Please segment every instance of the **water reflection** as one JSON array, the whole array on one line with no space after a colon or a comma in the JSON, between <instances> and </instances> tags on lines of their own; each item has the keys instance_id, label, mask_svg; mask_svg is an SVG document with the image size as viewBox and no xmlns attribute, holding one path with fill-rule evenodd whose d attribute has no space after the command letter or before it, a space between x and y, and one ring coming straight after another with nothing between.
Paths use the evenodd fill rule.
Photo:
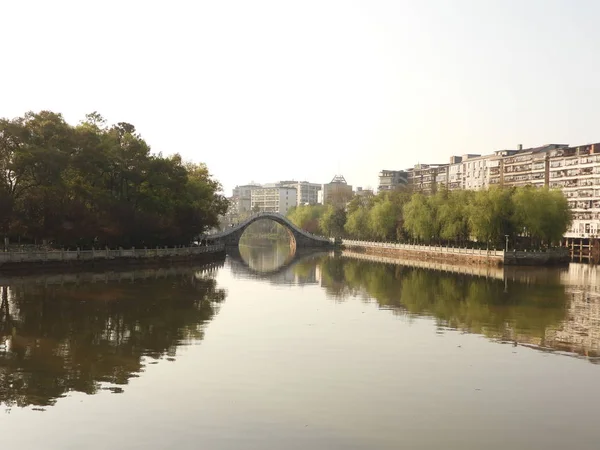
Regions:
<instances>
[{"instance_id":1,"label":"water reflection","mask_svg":"<svg viewBox=\"0 0 600 450\"><path fill-rule=\"evenodd\" d=\"M286 243L267 242L263 245L239 245L239 252L230 251L228 257L232 274L237 277L258 280L265 280L272 284L279 285L295 285L316 284L320 281L319 270L319 262L322 257L331 253L330 252L313 249L299 249L292 252Z\"/></svg>"},{"instance_id":2,"label":"water reflection","mask_svg":"<svg viewBox=\"0 0 600 450\"><path fill-rule=\"evenodd\" d=\"M226 293L216 285L214 267L186 268L88 274L65 274L4 280L8 287L1 287L0 322L0 405L47 407L72 391L92 394L105 389L117 393L150 362L163 358L174 358L179 345L203 339L204 325L213 318ZM380 307L407 318L432 317L441 333L448 329L480 334L494 340L586 357L592 362L599 362L600 353L600 271L586 266L573 265L568 269L516 269L486 273L484 277L454 272L448 267L437 270L336 256L325 253L298 253L290 260L272 254L283 250L271 247L271 253L258 257L265 249L243 249L247 262L233 254L228 259L231 272L246 284L261 279L275 284L320 285L329 298L339 302L354 298L377 302ZM267 263L267 273L257 271ZM278 270L271 262L282 262Z\"/></svg>"},{"instance_id":3,"label":"water reflection","mask_svg":"<svg viewBox=\"0 0 600 450\"><path fill-rule=\"evenodd\" d=\"M375 299L381 307L406 316L427 316L435 318L439 329L450 328L483 335L498 340L533 346L540 349L569 352L590 358L591 362L597 363L600 356L600 291L597 286L587 284L575 273L579 270L575 265L571 270L553 269L534 270L528 269L511 269L501 276L479 276L357 259L351 257L329 258L321 260L322 285L330 297L340 302L350 297L361 297L366 300Z\"/></svg>"},{"instance_id":4,"label":"water reflection","mask_svg":"<svg viewBox=\"0 0 600 450\"><path fill-rule=\"evenodd\" d=\"M264 243L252 245L239 245L239 256L252 271L260 273L273 273L278 271L283 267L288 265L294 258L295 254L290 246L289 242L273 241L265 241Z\"/></svg>"},{"instance_id":5,"label":"water reflection","mask_svg":"<svg viewBox=\"0 0 600 450\"><path fill-rule=\"evenodd\" d=\"M33 278L2 288L2 313L0 317L0 334L4 343L0 350L0 403L8 407L43 406L51 405L71 391L93 394L103 389L120 392L130 379L140 373L148 359L174 358L178 344L203 339L203 325L217 313L219 303L225 299L225 291L216 287L213 269L187 267L172 270L146 270L139 272L78 275L79 279L104 278L104 283L65 283L61 276Z\"/></svg>"}]
</instances>

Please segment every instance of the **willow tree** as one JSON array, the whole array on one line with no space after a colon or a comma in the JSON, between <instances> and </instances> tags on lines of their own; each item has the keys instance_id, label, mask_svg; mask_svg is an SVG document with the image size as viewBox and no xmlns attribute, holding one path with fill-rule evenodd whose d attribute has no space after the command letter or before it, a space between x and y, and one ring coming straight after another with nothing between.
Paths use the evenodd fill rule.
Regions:
<instances>
[{"instance_id":1,"label":"willow tree","mask_svg":"<svg viewBox=\"0 0 600 450\"><path fill-rule=\"evenodd\" d=\"M514 209L514 223L520 235L530 238L532 246L547 244L551 245L560 241L571 223L572 217L567 200L562 192L545 188L524 187L516 190L513 195Z\"/></svg>"},{"instance_id":2,"label":"willow tree","mask_svg":"<svg viewBox=\"0 0 600 450\"><path fill-rule=\"evenodd\" d=\"M502 245L506 235L515 236L517 230L515 226L513 216L514 214L513 189L492 188L488 190L477 191L473 196L471 203L469 205L469 222L472 234L478 241L489 244Z\"/></svg>"},{"instance_id":3,"label":"willow tree","mask_svg":"<svg viewBox=\"0 0 600 450\"><path fill-rule=\"evenodd\" d=\"M439 232L437 224L437 211L435 207L435 203L430 200L430 198L420 193L417 193L412 196L410 201L403 207L404 227L409 234L414 238L422 241L429 242L439 237Z\"/></svg>"}]
</instances>

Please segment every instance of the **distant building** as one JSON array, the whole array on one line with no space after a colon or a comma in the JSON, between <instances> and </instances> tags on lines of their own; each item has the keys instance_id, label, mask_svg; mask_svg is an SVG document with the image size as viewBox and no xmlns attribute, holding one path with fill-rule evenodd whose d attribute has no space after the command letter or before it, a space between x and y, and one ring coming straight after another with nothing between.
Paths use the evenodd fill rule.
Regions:
<instances>
[{"instance_id":1,"label":"distant building","mask_svg":"<svg viewBox=\"0 0 600 450\"><path fill-rule=\"evenodd\" d=\"M354 195L364 197L369 197L374 195L374 193L372 189L364 189L361 187L356 187L356 190L354 191Z\"/></svg>"},{"instance_id":2,"label":"distant building","mask_svg":"<svg viewBox=\"0 0 600 450\"><path fill-rule=\"evenodd\" d=\"M251 194L251 210L254 211L279 213L285 215L289 209L297 205L297 193L295 188L272 186L274 187L264 187L252 189Z\"/></svg>"},{"instance_id":3,"label":"distant building","mask_svg":"<svg viewBox=\"0 0 600 450\"><path fill-rule=\"evenodd\" d=\"M418 164L407 170L408 176L408 186L412 188L416 192L420 192L428 194L436 191L438 186L438 175L442 175L447 174L447 170L448 164ZM445 177L441 177L443 182L444 178Z\"/></svg>"},{"instance_id":4,"label":"distant building","mask_svg":"<svg viewBox=\"0 0 600 450\"><path fill-rule=\"evenodd\" d=\"M257 189L263 187L258 184L247 184L249 185L236 186L233 190L233 194L230 200L231 204L230 210L232 214L241 215L247 214L251 212L251 194L253 189Z\"/></svg>"},{"instance_id":5,"label":"distant building","mask_svg":"<svg viewBox=\"0 0 600 450\"><path fill-rule=\"evenodd\" d=\"M404 186L408 184L408 175L406 171L400 170L382 170L379 174L379 182L378 191L393 190L400 186Z\"/></svg>"},{"instance_id":6,"label":"distant building","mask_svg":"<svg viewBox=\"0 0 600 450\"><path fill-rule=\"evenodd\" d=\"M352 186L348 184L342 175L336 175L331 182L322 186L322 203L326 205L331 204L338 207L344 207L351 199L353 195Z\"/></svg>"},{"instance_id":7,"label":"distant building","mask_svg":"<svg viewBox=\"0 0 600 450\"><path fill-rule=\"evenodd\" d=\"M293 181L282 181L278 183L279 186L284 187L291 187L296 189L297 193L297 205L313 205L319 203L319 193L321 190L321 184L314 183L310 183L306 181Z\"/></svg>"}]
</instances>

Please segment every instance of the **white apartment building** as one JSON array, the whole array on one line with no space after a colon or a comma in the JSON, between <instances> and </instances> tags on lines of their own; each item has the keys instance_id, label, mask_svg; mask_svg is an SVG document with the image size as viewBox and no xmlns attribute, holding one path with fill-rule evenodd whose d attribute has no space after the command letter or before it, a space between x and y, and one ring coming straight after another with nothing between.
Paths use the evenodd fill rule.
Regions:
<instances>
[{"instance_id":1,"label":"white apartment building","mask_svg":"<svg viewBox=\"0 0 600 450\"><path fill-rule=\"evenodd\" d=\"M306 182L308 181L295 181L282 181L277 185L284 187L295 188L297 192L297 205L313 205L319 203L319 191L321 191L321 184Z\"/></svg>"},{"instance_id":2,"label":"white apartment building","mask_svg":"<svg viewBox=\"0 0 600 450\"><path fill-rule=\"evenodd\" d=\"M489 185L488 167L487 164L488 160L493 156L491 155L484 156L478 155L465 155L466 159L463 155L462 169L463 185L463 189L472 190L479 190L486 189Z\"/></svg>"},{"instance_id":3,"label":"white apartment building","mask_svg":"<svg viewBox=\"0 0 600 450\"><path fill-rule=\"evenodd\" d=\"M258 210L262 212L270 212L279 213L285 215L290 208L297 206L297 193L296 188L272 186L268 187L267 186L251 190L251 210L253 211Z\"/></svg>"},{"instance_id":4,"label":"white apartment building","mask_svg":"<svg viewBox=\"0 0 600 450\"><path fill-rule=\"evenodd\" d=\"M463 189L476 190L480 190L488 187L489 182L487 162L493 155L484 156L473 154L467 154L460 156L451 156L450 163L445 168L445 170L439 171L436 176L436 182L440 187L443 186L450 190Z\"/></svg>"},{"instance_id":5,"label":"white apartment building","mask_svg":"<svg viewBox=\"0 0 600 450\"><path fill-rule=\"evenodd\" d=\"M251 202L251 194L253 189L257 189L263 186L256 184L247 184L249 185L236 186L233 190L233 194L231 199L232 207L231 205L232 213L239 214L246 214L250 212L252 207Z\"/></svg>"},{"instance_id":6,"label":"white apartment building","mask_svg":"<svg viewBox=\"0 0 600 450\"><path fill-rule=\"evenodd\" d=\"M573 213L573 221L570 229L564 236L568 238L595 238L600 237L600 144L592 144L576 147L568 147L553 149L548 154L549 187L555 189L561 189L565 195Z\"/></svg>"}]
</instances>

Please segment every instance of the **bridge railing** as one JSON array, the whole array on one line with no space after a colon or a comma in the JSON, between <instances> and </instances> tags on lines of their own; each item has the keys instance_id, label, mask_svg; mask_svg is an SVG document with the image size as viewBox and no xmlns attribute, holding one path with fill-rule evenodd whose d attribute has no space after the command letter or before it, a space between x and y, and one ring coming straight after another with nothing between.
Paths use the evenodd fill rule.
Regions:
<instances>
[{"instance_id":1,"label":"bridge railing","mask_svg":"<svg viewBox=\"0 0 600 450\"><path fill-rule=\"evenodd\" d=\"M148 258L178 257L191 256L207 253L216 253L224 250L224 245L218 243L217 245L194 247L175 247L171 248L165 247L148 248L112 249L70 250L28 251L20 251L0 252L0 265L14 263L39 262L80 261L103 260L112 260L124 258L133 258L137 259Z\"/></svg>"}]
</instances>

